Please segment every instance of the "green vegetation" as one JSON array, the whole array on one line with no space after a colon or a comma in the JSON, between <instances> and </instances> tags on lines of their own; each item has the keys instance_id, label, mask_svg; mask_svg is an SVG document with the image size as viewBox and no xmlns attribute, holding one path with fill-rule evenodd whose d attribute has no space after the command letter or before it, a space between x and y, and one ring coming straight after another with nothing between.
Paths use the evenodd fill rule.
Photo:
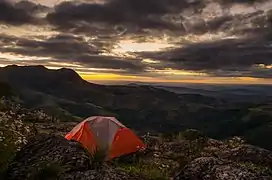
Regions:
<instances>
[{"instance_id":1,"label":"green vegetation","mask_svg":"<svg viewBox=\"0 0 272 180\"><path fill-rule=\"evenodd\" d=\"M29 180L53 180L57 179L60 174L64 172L65 168L59 165L59 164L47 162L44 162L40 164L39 167L35 168L31 174Z\"/></svg>"},{"instance_id":2,"label":"green vegetation","mask_svg":"<svg viewBox=\"0 0 272 180\"><path fill-rule=\"evenodd\" d=\"M170 137L163 137L167 139L163 140L160 141L164 142L166 141L173 142L174 142L182 144L181 148L178 145L178 149L176 151L172 151L172 153L168 155L169 160L170 159L178 162L180 168L183 168L187 163L192 161L192 160L197 158L201 156L201 154L203 151L206 144L208 138L202 133L199 131L192 129L190 129L174 134Z\"/></svg>"},{"instance_id":3,"label":"green vegetation","mask_svg":"<svg viewBox=\"0 0 272 180\"><path fill-rule=\"evenodd\" d=\"M0 178L2 173L2 175L4 174L8 164L14 157L17 150L17 147L15 143L15 138L12 131L9 131L9 130L5 128L4 130L0 123L1 128L0 126Z\"/></svg>"},{"instance_id":4,"label":"green vegetation","mask_svg":"<svg viewBox=\"0 0 272 180\"><path fill-rule=\"evenodd\" d=\"M97 168L101 166L103 164L104 164L108 154L106 149L96 148L95 149L93 153L93 154L90 155L90 163L92 167L93 168Z\"/></svg>"},{"instance_id":5,"label":"green vegetation","mask_svg":"<svg viewBox=\"0 0 272 180\"><path fill-rule=\"evenodd\" d=\"M32 127L26 125L23 120L25 116L24 112L19 112L19 106L12 103L4 99L0 99L0 177L4 175L8 165L10 161L14 158L17 151L27 142L27 138L32 135L33 135L34 132Z\"/></svg>"},{"instance_id":6,"label":"green vegetation","mask_svg":"<svg viewBox=\"0 0 272 180\"><path fill-rule=\"evenodd\" d=\"M158 164L149 160L140 159L139 162L126 164L127 163L119 163L115 165L117 166L116 168L120 170L124 171L130 174L133 174L138 175L144 179L149 180L165 180L169 179L170 175L169 172Z\"/></svg>"},{"instance_id":7,"label":"green vegetation","mask_svg":"<svg viewBox=\"0 0 272 180\"><path fill-rule=\"evenodd\" d=\"M9 84L4 82L0 82L0 98L3 97L10 97L14 95L15 95L15 93Z\"/></svg>"},{"instance_id":8,"label":"green vegetation","mask_svg":"<svg viewBox=\"0 0 272 180\"><path fill-rule=\"evenodd\" d=\"M114 164L116 168L124 171L129 173L136 174L140 176L144 179L153 180L163 180L168 179L173 176L176 169L181 169L187 164L193 160L201 156L207 141L207 137L200 132L192 129L190 129L185 131L174 134L161 134L157 140L157 142L152 144L153 145L148 145L150 149L150 153L144 154L140 154L142 153L132 155L127 158L122 156L120 159L114 160ZM153 157L153 153L157 153L162 155L160 155Z\"/></svg>"},{"instance_id":9,"label":"green vegetation","mask_svg":"<svg viewBox=\"0 0 272 180\"><path fill-rule=\"evenodd\" d=\"M5 83L2 91L8 92L13 92L12 85L16 83L17 100L25 104L28 108L35 109L42 109L48 114L59 119L63 122L72 121L77 121L86 117L99 115L108 116L114 116L127 126L141 132L168 133L179 132L189 128L198 129L206 135L213 138L219 139L223 139L234 136L241 136L250 143L256 145L272 150L271 144L264 139L272 139L272 122L270 86L258 87L259 91L265 93L255 93L251 94L251 87L236 91L222 88L222 92L210 90L206 96L204 89L198 93L197 89L191 89L195 94L177 94L163 89L145 85L121 86L105 86L89 83L80 78L73 70L49 70L43 67L22 67L12 66L0 72L4 78L11 86ZM18 76L24 77L25 81L19 81ZM73 77L70 81L68 77ZM37 79L42 79L38 83ZM187 88L186 92L191 90Z\"/></svg>"},{"instance_id":10,"label":"green vegetation","mask_svg":"<svg viewBox=\"0 0 272 180\"><path fill-rule=\"evenodd\" d=\"M9 117L7 114L3 113L0 112L0 176L1 174L3 175L4 174L8 164L13 158L14 157L16 152L19 147L19 144L22 143L23 139L22 135L18 132L14 131L14 129L15 125L9 121Z\"/></svg>"},{"instance_id":11,"label":"green vegetation","mask_svg":"<svg viewBox=\"0 0 272 180\"><path fill-rule=\"evenodd\" d=\"M272 105L269 100L250 102L240 98L241 104L227 99L223 100L195 94L189 95L180 95L149 86L103 86L91 84L75 78L72 82L68 82L66 76L59 76L53 73L48 74L38 71L42 80L37 82L37 76L33 80L31 72L27 83L18 82L18 74L10 83L17 81L19 96L17 93L14 105L1 99L0 104L0 175L5 173L8 164L13 158L16 152L27 142L27 138L36 133L30 128L32 124L45 125L54 130L69 131L63 127L56 126L66 124L70 121L77 121L88 116L97 115L111 115L116 117L124 124L142 133L149 132L161 135L156 142L150 147L151 153L147 155L132 155L127 159L123 157L112 162L116 169L140 176L149 180L165 180L172 176L175 168L181 169L190 162L206 153L211 156L214 149L218 151L221 147L212 146L210 155L205 149L207 145L207 136L220 139L228 139L222 142L224 147L231 148L239 147L245 141L272 150L270 139L272 138L272 115L271 111ZM64 170L59 164L42 163L39 167L33 170L32 179L54 178L59 176ZM104 149L96 149L90 157L90 165L92 169L98 169L106 164L107 154ZM14 95L12 88L7 84L0 84L0 97ZM263 167L247 163L240 164L255 171L269 171ZM26 109L18 106L19 101ZM243 138L227 138L237 136ZM46 113L36 110L43 109ZM31 114L29 109L34 110Z\"/></svg>"},{"instance_id":12,"label":"green vegetation","mask_svg":"<svg viewBox=\"0 0 272 180\"><path fill-rule=\"evenodd\" d=\"M267 173L271 175L272 177L272 169L268 167L256 164L254 164L250 162L242 162L238 163L242 166L243 166L249 169L254 172L265 173Z\"/></svg>"}]
</instances>

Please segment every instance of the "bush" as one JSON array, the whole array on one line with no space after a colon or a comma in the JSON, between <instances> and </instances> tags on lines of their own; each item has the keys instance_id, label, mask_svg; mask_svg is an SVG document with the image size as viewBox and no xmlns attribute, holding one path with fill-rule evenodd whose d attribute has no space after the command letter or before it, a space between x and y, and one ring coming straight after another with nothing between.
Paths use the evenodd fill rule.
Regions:
<instances>
[{"instance_id":1,"label":"bush","mask_svg":"<svg viewBox=\"0 0 272 180\"><path fill-rule=\"evenodd\" d=\"M192 141L200 139L206 139L207 137L201 132L197 130L193 129L190 129L183 131L181 135L182 136L187 140Z\"/></svg>"},{"instance_id":2,"label":"bush","mask_svg":"<svg viewBox=\"0 0 272 180\"><path fill-rule=\"evenodd\" d=\"M1 125L0 130L0 177L4 175L10 161L14 158L15 154L16 154L17 148L16 144L14 142L14 138L12 132L11 132L6 129L4 129Z\"/></svg>"},{"instance_id":3,"label":"bush","mask_svg":"<svg viewBox=\"0 0 272 180\"><path fill-rule=\"evenodd\" d=\"M0 114L0 174L5 174L5 172L9 163L14 157L16 153L21 147L27 143L27 138L35 134L33 130L30 126L25 125L25 124L22 119L23 115L17 112L19 108L19 107L15 105L11 105L11 103L10 102L3 99L0 99L0 105L1 109Z\"/></svg>"}]
</instances>

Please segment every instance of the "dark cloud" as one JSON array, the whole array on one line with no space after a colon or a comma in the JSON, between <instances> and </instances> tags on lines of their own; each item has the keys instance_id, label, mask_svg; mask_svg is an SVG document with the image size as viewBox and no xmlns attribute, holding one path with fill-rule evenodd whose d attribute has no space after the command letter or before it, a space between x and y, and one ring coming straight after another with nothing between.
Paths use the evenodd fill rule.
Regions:
<instances>
[{"instance_id":1,"label":"dark cloud","mask_svg":"<svg viewBox=\"0 0 272 180\"><path fill-rule=\"evenodd\" d=\"M181 48L177 48L169 51L158 53L142 53L143 57L157 59L162 61L160 66L166 68L170 68L182 70L200 71L215 75L226 76L239 76L246 75L256 77L271 77L272 69L257 67L261 64L267 66L272 65L272 52L271 39L269 39L269 36L261 36L263 37L258 37L243 39L229 39L212 42L197 43L195 44L187 45Z\"/></svg>"},{"instance_id":2,"label":"dark cloud","mask_svg":"<svg viewBox=\"0 0 272 180\"><path fill-rule=\"evenodd\" d=\"M41 19L43 18L36 17L36 14L39 13L44 12L48 12L50 8L42 5L40 4L36 4L32 2L25 0L12 3L10 2L12 1L5 0L1 0L0 3L0 22L14 25L31 24L42 24L45 22Z\"/></svg>"},{"instance_id":3,"label":"dark cloud","mask_svg":"<svg viewBox=\"0 0 272 180\"><path fill-rule=\"evenodd\" d=\"M214 1L204 0L196 0L194 1L186 0L117 0L109 0L102 4L83 3L63 2L55 7L55 11L47 15L47 20L51 23L65 30L70 29L76 30L78 32L90 32L94 31L99 34L102 28L103 30L107 29L109 33L115 31L110 27L122 24L127 28L133 26L131 33L142 33L142 29L170 30L179 34L180 35L187 33L198 33L202 34L208 32L218 32L222 31L226 32L235 33L254 32L267 26L271 26L271 18L268 12L261 10L251 13L232 15L228 13L222 14L208 20L206 18L202 13L205 8L210 4L214 3ZM215 2L221 5L221 10L225 9L230 10L231 6L236 3L253 5L252 3L259 4L265 1L258 1L258 3L252 0L245 1L239 0L235 0L227 1L219 0ZM96 28L92 25L98 23L100 23L101 29Z\"/></svg>"},{"instance_id":4,"label":"dark cloud","mask_svg":"<svg viewBox=\"0 0 272 180\"><path fill-rule=\"evenodd\" d=\"M183 45L182 47L163 52L155 52L135 53L140 58L126 58L107 55L101 55L103 47L110 45L107 40L91 40L87 41L85 37L67 34L61 34L45 40L40 40L19 38L1 35L1 45L0 49L2 53L12 53L16 55L37 56L37 60L21 60L17 62L26 64L29 63L35 64L40 63L44 65L47 64L51 66L50 62L61 63L75 63L81 65L85 68L96 68L109 69L105 71L123 74L138 74L147 73L149 69L159 70L163 70L167 68L171 68L177 70L185 70L206 73L213 76L238 77L244 76L266 78L272 78L272 70L270 67L272 63L272 49L271 45L272 37L271 32L265 36L254 37L242 39L229 39L210 42L198 43ZM160 63L144 63L141 58L159 59ZM4 58L0 63L7 63ZM43 58L48 56L49 59ZM16 62L16 57L13 61Z\"/></svg>"},{"instance_id":5,"label":"dark cloud","mask_svg":"<svg viewBox=\"0 0 272 180\"><path fill-rule=\"evenodd\" d=\"M172 1L164 0L111 0L104 4L89 4L85 3L81 4L76 4L72 2L65 2L55 7L55 12L49 14L47 18L50 22L54 24L68 27L73 26L76 21L83 20L89 22L103 22L111 25L120 24L131 24L136 25L141 28L162 29L167 29L176 30L181 28L172 23L162 19L162 16L166 14L177 13L186 8L190 6L194 6L197 9L202 2L198 0L194 2L190 2L185 0L170 0Z\"/></svg>"},{"instance_id":6,"label":"dark cloud","mask_svg":"<svg viewBox=\"0 0 272 180\"><path fill-rule=\"evenodd\" d=\"M0 21L7 23L14 24L20 24L29 23L33 21L33 18L27 11L14 7L14 5L9 2L5 0L1 0L3 1L0 1Z\"/></svg>"},{"instance_id":7,"label":"dark cloud","mask_svg":"<svg viewBox=\"0 0 272 180\"><path fill-rule=\"evenodd\" d=\"M114 69L125 70L126 74L127 73L135 74L144 72L145 68L144 66L139 59L124 59L116 57L108 56L83 55L78 57L77 57L76 61L79 62L83 63L85 66L86 67L99 68Z\"/></svg>"},{"instance_id":8,"label":"dark cloud","mask_svg":"<svg viewBox=\"0 0 272 180\"><path fill-rule=\"evenodd\" d=\"M264 78L271 78L272 76L272 70L270 69L263 69L259 67L250 67L252 68L244 69L240 69L239 71L235 70L215 70L210 73L212 75L218 77L247 77Z\"/></svg>"},{"instance_id":9,"label":"dark cloud","mask_svg":"<svg viewBox=\"0 0 272 180\"><path fill-rule=\"evenodd\" d=\"M252 5L256 4L256 5L260 3L264 3L268 1L266 0L227 0L229 1L223 0L219 0L219 3L224 6L224 5L226 6L236 4Z\"/></svg>"},{"instance_id":10,"label":"dark cloud","mask_svg":"<svg viewBox=\"0 0 272 180\"><path fill-rule=\"evenodd\" d=\"M122 73L131 74L136 74L144 71L145 68L140 59L126 59L118 57L101 55L103 48L103 46L107 45L107 42L103 43L103 42L94 40L89 42L82 37L66 34L61 34L45 40L37 40L20 38L2 35L1 38L0 49L2 53L11 53L15 55L32 56L37 57L37 60L30 60L18 61L21 63L40 63L44 64L52 62L61 63L76 63L81 65L85 68L98 68L109 69L109 71L114 70L122 70L121 74ZM47 56L51 59L41 60L39 59L45 59ZM0 63L4 63L7 61L3 59ZM16 58L12 60L16 62Z\"/></svg>"},{"instance_id":11,"label":"dark cloud","mask_svg":"<svg viewBox=\"0 0 272 180\"><path fill-rule=\"evenodd\" d=\"M49 64L53 62L58 63L74 63L82 65L85 68L97 68L108 69L109 71L128 74L135 74L148 73L147 70L165 70L165 68L170 68L178 70L187 70L207 73L214 76L231 76L272 77L271 69L265 67L272 64L271 34L264 37L254 37L246 39L224 40L210 42L182 45L183 47L164 52L144 53L139 53L137 58L130 58L101 55L101 53L108 49L118 41L118 37L111 36L112 31L118 31L122 32L130 28L133 30L129 33L135 33L138 38L137 33L143 29L172 30L174 35L185 33L190 33L225 32L231 34L239 34L246 33L257 34L267 32L271 32L272 16L272 11L258 11L250 13L235 15L219 15L213 19L207 20L201 16L201 12L208 2L208 0L198 0L190 2L186 0L109 0L104 4L94 4L67 2L62 3L56 6L54 12L48 14L47 20L56 26L61 27L62 32L68 32L48 38L38 40L35 38L21 38L10 36L1 35L0 47L1 53L12 53L16 55L35 56L40 60L20 60L20 63L36 63ZM0 1L0 20L6 22L15 24L32 23L34 19L34 13L44 8L27 1L20 2L13 5L4 1ZM161 63L143 63L140 58L149 58L161 61ZM81 31L87 32L95 36L90 37L75 34ZM183 14L183 10L191 9L193 16L187 16ZM166 15L168 16L173 15L176 19L164 20ZM227 1L231 3L245 3L241 1ZM154 36L156 31L150 31L151 35ZM225 1L217 1L223 5ZM49 57L50 59L45 58L41 60L42 57ZM1 62L6 63L5 58ZM180 23L175 22L180 19ZM74 36L70 33L74 32ZM264 64L263 68L260 64Z\"/></svg>"},{"instance_id":12,"label":"dark cloud","mask_svg":"<svg viewBox=\"0 0 272 180\"><path fill-rule=\"evenodd\" d=\"M14 7L17 9L19 9L27 12L32 14L42 12L47 12L50 8L46 6L39 4L37 4L31 1L25 0L21 0L14 4Z\"/></svg>"},{"instance_id":13,"label":"dark cloud","mask_svg":"<svg viewBox=\"0 0 272 180\"><path fill-rule=\"evenodd\" d=\"M203 17L195 17L183 22L185 28L188 33L199 33L201 34L209 32L210 33L223 32L231 34L239 35L250 34L257 34L262 33L266 31L270 31L272 26L272 11L268 11L266 12L261 10L253 12L244 14L228 15L224 15L215 17L209 20L204 20Z\"/></svg>"},{"instance_id":14,"label":"dark cloud","mask_svg":"<svg viewBox=\"0 0 272 180\"><path fill-rule=\"evenodd\" d=\"M86 53L94 54L98 54L102 47L98 47L84 40L84 38L78 36L66 34L60 34L45 40L39 40L24 38L13 37L7 36L2 35L2 44L6 46L1 48L1 52L12 52L24 55L35 56L47 56L64 59L65 58L72 58L76 55Z\"/></svg>"}]
</instances>

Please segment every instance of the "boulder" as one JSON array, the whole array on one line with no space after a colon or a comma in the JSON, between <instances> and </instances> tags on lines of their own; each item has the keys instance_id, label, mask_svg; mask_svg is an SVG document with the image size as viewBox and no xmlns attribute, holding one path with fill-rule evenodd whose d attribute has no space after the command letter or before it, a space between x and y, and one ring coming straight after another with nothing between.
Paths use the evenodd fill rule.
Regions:
<instances>
[{"instance_id":1,"label":"boulder","mask_svg":"<svg viewBox=\"0 0 272 180\"><path fill-rule=\"evenodd\" d=\"M17 153L13 161L9 164L6 175L6 179L10 180L25 179L52 179L69 180L73 179L78 180L110 180L141 180L144 179L136 175L132 175L122 171L114 168L102 162L97 166L98 163L93 160L87 151L81 145L81 144L75 141L69 141L61 136L44 134L40 134L29 140L26 146L22 147L21 151ZM92 166L95 164L96 163L96 166Z\"/></svg>"},{"instance_id":2,"label":"boulder","mask_svg":"<svg viewBox=\"0 0 272 180\"><path fill-rule=\"evenodd\" d=\"M260 165L270 167L268 168L272 169L272 152L255 146L244 144L240 146L232 149L219 152L218 155L222 158L238 162L249 162Z\"/></svg>"},{"instance_id":3,"label":"boulder","mask_svg":"<svg viewBox=\"0 0 272 180\"><path fill-rule=\"evenodd\" d=\"M267 173L260 172L256 170L256 171L244 165L237 163L219 160L218 158L212 157L200 157L191 162L186 166L184 168L174 179L175 180L239 180L237 179L243 180L241 179L250 180L271 180L271 175Z\"/></svg>"},{"instance_id":4,"label":"boulder","mask_svg":"<svg viewBox=\"0 0 272 180\"><path fill-rule=\"evenodd\" d=\"M89 155L87 152L78 142L68 141L64 138L60 136L57 136L42 134L34 137L35 138L30 139L26 146L22 147L21 151L17 153L14 159L10 164L7 171L7 179L17 179L19 178L24 179L28 179L44 169L50 169L49 167L55 166L53 170L59 171L60 173L64 173L74 171L87 171L90 166L90 160Z\"/></svg>"},{"instance_id":5,"label":"boulder","mask_svg":"<svg viewBox=\"0 0 272 180\"><path fill-rule=\"evenodd\" d=\"M231 145L226 142L225 143L215 140L209 139L206 144L207 145L202 151L201 155L195 156L197 158L190 160L173 180L199 180L203 180L207 179L212 180L234 180L238 179L255 180L272 180L272 152L258 147L246 144L242 142L236 144L232 141Z\"/></svg>"}]
</instances>

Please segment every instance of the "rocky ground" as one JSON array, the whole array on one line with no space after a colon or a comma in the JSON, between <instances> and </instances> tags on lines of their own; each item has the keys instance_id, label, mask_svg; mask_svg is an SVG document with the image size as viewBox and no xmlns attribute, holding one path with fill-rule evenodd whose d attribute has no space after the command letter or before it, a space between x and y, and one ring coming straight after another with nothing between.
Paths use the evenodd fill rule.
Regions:
<instances>
[{"instance_id":1,"label":"rocky ground","mask_svg":"<svg viewBox=\"0 0 272 180\"><path fill-rule=\"evenodd\" d=\"M177 134L152 136L146 135L141 138L149 145L145 151L121 157L109 162L103 162L102 157L99 153L92 157L88 153L79 143L67 140L63 137L63 133L69 129L72 123L59 123L52 118L38 111L32 112L21 108L8 105L1 100L0 132L1 137L0 152L1 157L0 165L1 179L67 179L89 179L106 180L110 179L117 180L125 179L130 180L164 180L168 179L177 180L199 180L203 179L220 180L268 180L272 179L272 152L247 144L240 137L234 137L228 140L222 141L215 140L207 137L197 130L188 130Z\"/></svg>"}]
</instances>

